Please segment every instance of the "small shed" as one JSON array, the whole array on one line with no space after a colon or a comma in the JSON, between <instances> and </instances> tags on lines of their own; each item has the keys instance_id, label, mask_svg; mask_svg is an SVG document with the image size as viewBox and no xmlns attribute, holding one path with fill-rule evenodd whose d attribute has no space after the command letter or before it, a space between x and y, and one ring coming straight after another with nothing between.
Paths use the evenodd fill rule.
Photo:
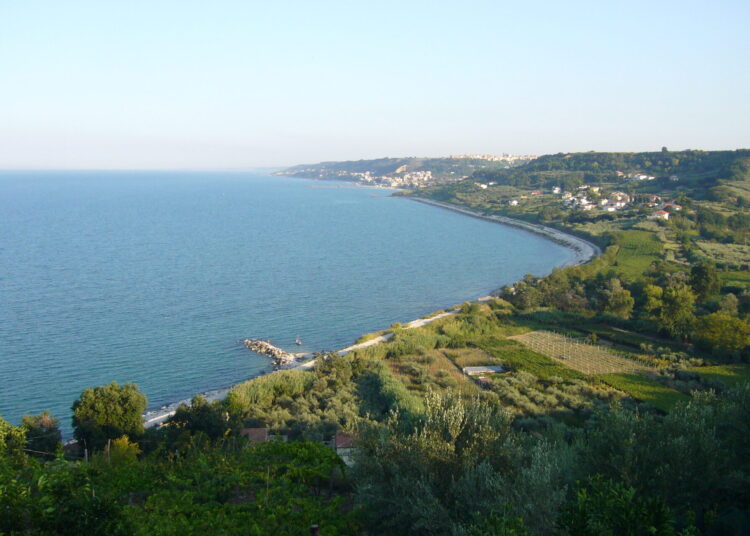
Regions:
<instances>
[{"instance_id":1,"label":"small shed","mask_svg":"<svg viewBox=\"0 0 750 536\"><path fill-rule=\"evenodd\" d=\"M340 430L336 432L334 439L334 446L336 450L344 448L353 448L354 438Z\"/></svg>"},{"instance_id":2,"label":"small shed","mask_svg":"<svg viewBox=\"0 0 750 536\"><path fill-rule=\"evenodd\" d=\"M463 373L469 376L481 376L486 374L499 373L505 372L505 368L501 366L474 366L472 367L465 367L462 369Z\"/></svg>"},{"instance_id":3,"label":"small shed","mask_svg":"<svg viewBox=\"0 0 750 536\"><path fill-rule=\"evenodd\" d=\"M352 457L356 449L354 446L355 438L339 430L336 433L333 439L333 446L335 451L342 459L347 466L353 465L353 459Z\"/></svg>"}]
</instances>

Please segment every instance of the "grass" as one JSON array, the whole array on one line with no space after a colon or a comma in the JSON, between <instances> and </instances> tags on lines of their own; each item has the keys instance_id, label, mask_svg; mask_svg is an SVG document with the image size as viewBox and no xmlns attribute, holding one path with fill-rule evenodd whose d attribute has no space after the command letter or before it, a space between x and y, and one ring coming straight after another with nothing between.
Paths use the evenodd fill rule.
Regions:
<instances>
[{"instance_id":1,"label":"grass","mask_svg":"<svg viewBox=\"0 0 750 536\"><path fill-rule=\"evenodd\" d=\"M502 365L501 360L479 348L462 348L460 349L445 349L442 353L454 363L456 367L461 369L469 366L498 365Z\"/></svg>"},{"instance_id":2,"label":"grass","mask_svg":"<svg viewBox=\"0 0 750 536\"><path fill-rule=\"evenodd\" d=\"M651 263L661 258L662 245L655 234L651 232L639 230L629 230L618 233L619 241L619 248L615 262L615 270L630 280L640 279Z\"/></svg>"},{"instance_id":3,"label":"grass","mask_svg":"<svg viewBox=\"0 0 750 536\"><path fill-rule=\"evenodd\" d=\"M734 286L742 287L746 286L750 286L750 271L723 271L718 273L723 284Z\"/></svg>"},{"instance_id":4,"label":"grass","mask_svg":"<svg viewBox=\"0 0 750 536\"><path fill-rule=\"evenodd\" d=\"M663 227L660 226L656 221L652 220L645 220L637 223L633 225L633 229L636 229L656 233L658 234L661 231L663 231Z\"/></svg>"},{"instance_id":5,"label":"grass","mask_svg":"<svg viewBox=\"0 0 750 536\"><path fill-rule=\"evenodd\" d=\"M640 375L628 373L599 374L597 377L609 385L627 393L637 399L647 403L663 411L667 412L671 410L680 402L689 400L688 396L673 389L663 386L655 381Z\"/></svg>"},{"instance_id":6,"label":"grass","mask_svg":"<svg viewBox=\"0 0 750 536\"><path fill-rule=\"evenodd\" d=\"M435 360L429 364L428 371L431 376L438 377L441 373L452 378L456 383L456 389L461 393L467 395L475 395L479 390L475 383L462 373L453 361L447 356L445 351L436 350L430 354Z\"/></svg>"},{"instance_id":7,"label":"grass","mask_svg":"<svg viewBox=\"0 0 750 536\"><path fill-rule=\"evenodd\" d=\"M410 391L424 391L427 387L440 391L450 388L465 396L471 397L479 392L478 386L470 379L462 373L453 359L454 351L433 350L421 355L407 356L397 360L387 359L385 362L395 377ZM485 354L483 361L485 364L488 359Z\"/></svg>"},{"instance_id":8,"label":"grass","mask_svg":"<svg viewBox=\"0 0 750 536\"><path fill-rule=\"evenodd\" d=\"M576 230L591 234L592 235L601 236L607 233L612 233L620 230L621 226L620 222L606 221L598 221L594 222L587 222L575 225L572 227Z\"/></svg>"},{"instance_id":9,"label":"grass","mask_svg":"<svg viewBox=\"0 0 750 536\"><path fill-rule=\"evenodd\" d=\"M750 365L746 364L731 364L727 365L723 365L691 368L689 369L711 379L720 381L729 387L735 387L743 385L750 382Z\"/></svg>"},{"instance_id":10,"label":"grass","mask_svg":"<svg viewBox=\"0 0 750 536\"><path fill-rule=\"evenodd\" d=\"M554 377L573 380L578 379L587 380L585 374L563 365L551 358L531 350L520 343L512 340L490 340L482 342L479 346L498 360L493 363L504 365L512 369L526 371L541 379L547 379Z\"/></svg>"}]
</instances>

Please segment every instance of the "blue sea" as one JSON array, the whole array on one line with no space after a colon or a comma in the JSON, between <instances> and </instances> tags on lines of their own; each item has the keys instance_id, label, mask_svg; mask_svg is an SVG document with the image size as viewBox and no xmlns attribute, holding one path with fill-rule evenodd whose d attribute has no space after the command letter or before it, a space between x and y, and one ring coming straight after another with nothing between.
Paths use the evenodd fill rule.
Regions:
<instances>
[{"instance_id":1,"label":"blue sea","mask_svg":"<svg viewBox=\"0 0 750 536\"><path fill-rule=\"evenodd\" d=\"M70 430L70 406L85 388L110 382L135 382L148 397L150 408L237 383L271 369L268 359L250 352L236 341L248 337L264 338L289 351L320 351L345 347L363 334L481 296L528 273L543 274L573 258L571 251L532 234L390 195L391 191L352 187L345 184L230 172L26 172L0 172L0 415L16 425L23 414L49 410ZM293 343L298 335L303 343L301 349Z\"/></svg>"}]
</instances>

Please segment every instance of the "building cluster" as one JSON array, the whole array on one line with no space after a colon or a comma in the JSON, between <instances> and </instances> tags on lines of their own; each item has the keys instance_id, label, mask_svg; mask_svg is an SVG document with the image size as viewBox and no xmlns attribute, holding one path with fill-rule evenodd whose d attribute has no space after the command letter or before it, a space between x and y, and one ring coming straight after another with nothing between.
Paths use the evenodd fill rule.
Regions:
<instances>
[{"instance_id":1,"label":"building cluster","mask_svg":"<svg viewBox=\"0 0 750 536\"><path fill-rule=\"evenodd\" d=\"M596 210L606 212L615 212L636 205L635 199L630 195L621 191L616 191L608 193L603 192L599 186L581 185L573 192L565 191L557 185L551 189L551 193L561 199L564 208L588 211ZM640 206L644 206L653 210L647 217L651 219L657 219L668 220L671 213L682 211L682 206L676 203L664 200L658 195L650 195L645 201L636 203ZM523 195L516 199L508 199L508 205L514 207L519 205L519 200L542 195L541 190L534 190L527 195ZM478 186L486 188L486 185L477 184Z\"/></svg>"},{"instance_id":2,"label":"building cluster","mask_svg":"<svg viewBox=\"0 0 750 536\"><path fill-rule=\"evenodd\" d=\"M364 184L394 188L404 188L424 186L433 182L434 178L431 171L408 171L404 172L400 169L393 175L389 175L377 176L368 171L363 173L348 173L347 175Z\"/></svg>"},{"instance_id":3,"label":"building cluster","mask_svg":"<svg viewBox=\"0 0 750 536\"><path fill-rule=\"evenodd\" d=\"M649 215L647 219L652 219L669 220L670 213L674 212L678 212L682 210L682 206L673 202L664 202L661 197L657 195L650 195L646 204L646 206L656 210Z\"/></svg>"},{"instance_id":4,"label":"building cluster","mask_svg":"<svg viewBox=\"0 0 750 536\"><path fill-rule=\"evenodd\" d=\"M539 157L535 155L515 155L504 153L501 155L477 154L452 155L448 158L455 159L468 159L481 160L493 162L506 162L510 164L514 164L528 162Z\"/></svg>"},{"instance_id":5,"label":"building cluster","mask_svg":"<svg viewBox=\"0 0 750 536\"><path fill-rule=\"evenodd\" d=\"M631 197L626 193L618 191L613 192L605 196L601 194L601 188L595 186L581 185L575 194L568 192L562 192L559 187L554 187L553 192L561 196L563 206L567 208L575 208L587 211L597 209L608 212L614 212L622 209L629 205L632 201Z\"/></svg>"},{"instance_id":6,"label":"building cluster","mask_svg":"<svg viewBox=\"0 0 750 536\"><path fill-rule=\"evenodd\" d=\"M633 181L649 181L654 180L657 177L643 173L635 172L637 173L626 173L618 170L616 172L616 176L623 179Z\"/></svg>"}]
</instances>

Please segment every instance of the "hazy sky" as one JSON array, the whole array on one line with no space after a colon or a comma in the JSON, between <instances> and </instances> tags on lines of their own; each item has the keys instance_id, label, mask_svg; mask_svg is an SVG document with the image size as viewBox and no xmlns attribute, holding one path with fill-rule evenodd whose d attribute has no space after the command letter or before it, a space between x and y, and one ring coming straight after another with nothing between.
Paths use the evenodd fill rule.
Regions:
<instances>
[{"instance_id":1,"label":"hazy sky","mask_svg":"<svg viewBox=\"0 0 750 536\"><path fill-rule=\"evenodd\" d=\"M0 0L0 168L241 168L387 156L436 156L463 153L542 153L596 150L712 149L750 147L750 1L449 1L204 1Z\"/></svg>"}]
</instances>

